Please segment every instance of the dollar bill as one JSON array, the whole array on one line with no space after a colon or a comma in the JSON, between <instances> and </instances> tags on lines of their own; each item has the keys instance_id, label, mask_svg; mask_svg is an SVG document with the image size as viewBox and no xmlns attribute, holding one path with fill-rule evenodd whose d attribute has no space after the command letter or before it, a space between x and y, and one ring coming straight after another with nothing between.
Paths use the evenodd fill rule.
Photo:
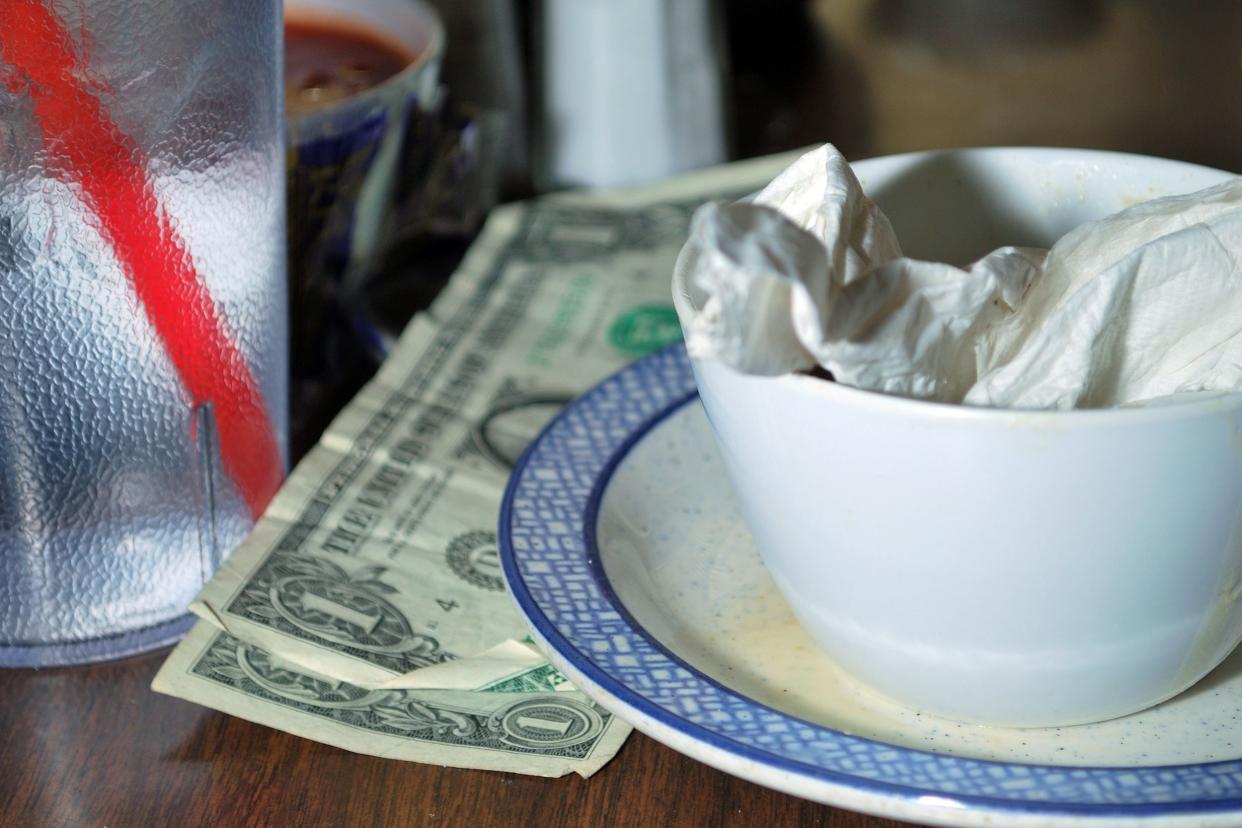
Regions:
<instances>
[{"instance_id":1,"label":"dollar bill","mask_svg":"<svg viewBox=\"0 0 1242 828\"><path fill-rule=\"evenodd\" d=\"M335 678L314 674L200 621L162 667L153 684L154 689L217 709L235 716L358 753L450 766L516 772L540 776L591 775L617 753L630 728L580 693L565 690L562 677L548 669L533 669L498 686L471 691L360 688Z\"/></svg>"},{"instance_id":2,"label":"dollar bill","mask_svg":"<svg viewBox=\"0 0 1242 828\"><path fill-rule=\"evenodd\" d=\"M505 482L524 447L565 403L629 361L681 337L669 289L672 265L683 243L692 211L707 198L734 198L757 188L790 162L788 156L716 168L651 187L616 193L548 198L498 209L433 307L413 320L376 376L343 411L289 478L247 541L228 558L191 607L204 620L171 657L157 688L286 730L319 738L328 732L320 717L300 718L284 705L180 668L202 660L208 630L307 675L329 678L356 691L477 692L482 686L529 686L531 676L551 670L540 653L520 643L528 629L506 592L497 554L496 525Z\"/></svg>"}]
</instances>

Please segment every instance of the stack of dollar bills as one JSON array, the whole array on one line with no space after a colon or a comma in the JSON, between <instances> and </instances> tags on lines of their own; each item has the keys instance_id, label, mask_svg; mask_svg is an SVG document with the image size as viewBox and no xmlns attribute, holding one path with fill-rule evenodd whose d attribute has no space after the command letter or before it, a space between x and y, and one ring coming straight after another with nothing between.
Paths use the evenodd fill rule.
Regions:
<instances>
[{"instance_id":1,"label":"stack of dollar bills","mask_svg":"<svg viewBox=\"0 0 1242 828\"><path fill-rule=\"evenodd\" d=\"M792 159L785 156L718 167L639 189L600 195L557 196L501 208L493 214L457 272L429 310L414 317L378 374L342 412L289 478L247 541L227 559L190 607L201 619L163 665L152 688L229 714L351 751L419 762L550 776L593 773L619 751L630 726L575 689L526 639L527 626L507 593L497 556L496 525L505 482L522 449L561 406L627 362L681 338L669 290L672 265L686 237L690 215L706 199L732 199L761 186Z\"/></svg>"}]
</instances>

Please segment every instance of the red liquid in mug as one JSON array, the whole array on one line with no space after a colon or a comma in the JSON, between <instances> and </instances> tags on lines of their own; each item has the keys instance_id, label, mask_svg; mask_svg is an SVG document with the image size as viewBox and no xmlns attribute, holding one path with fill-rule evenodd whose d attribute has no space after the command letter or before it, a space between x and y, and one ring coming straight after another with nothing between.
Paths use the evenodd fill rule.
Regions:
<instances>
[{"instance_id":1,"label":"red liquid in mug","mask_svg":"<svg viewBox=\"0 0 1242 828\"><path fill-rule=\"evenodd\" d=\"M418 55L384 34L363 26L351 19L318 13L296 12L286 16L284 53L286 109L292 114L329 105L337 101L379 85L417 60Z\"/></svg>"}]
</instances>

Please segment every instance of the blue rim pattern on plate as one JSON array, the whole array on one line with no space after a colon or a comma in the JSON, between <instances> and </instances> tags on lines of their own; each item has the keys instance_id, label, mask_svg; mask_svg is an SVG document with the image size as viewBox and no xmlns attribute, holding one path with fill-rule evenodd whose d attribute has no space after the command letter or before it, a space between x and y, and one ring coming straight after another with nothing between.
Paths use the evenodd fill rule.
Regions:
<instances>
[{"instance_id":1,"label":"blue rim pattern on plate","mask_svg":"<svg viewBox=\"0 0 1242 828\"><path fill-rule=\"evenodd\" d=\"M501 508L499 539L503 566L511 592L531 624L564 659L613 696L665 726L738 757L832 784L904 799L933 796L980 808L1089 817L1203 814L1242 809L1242 760L1173 766L1108 768L1024 765L935 754L856 737L774 710L727 688L681 661L653 638L621 606L603 572L593 537L600 498L614 469L631 447L668 415L698 395L684 346L677 344L645 358L614 374L563 410L526 451L512 474Z\"/></svg>"}]
</instances>

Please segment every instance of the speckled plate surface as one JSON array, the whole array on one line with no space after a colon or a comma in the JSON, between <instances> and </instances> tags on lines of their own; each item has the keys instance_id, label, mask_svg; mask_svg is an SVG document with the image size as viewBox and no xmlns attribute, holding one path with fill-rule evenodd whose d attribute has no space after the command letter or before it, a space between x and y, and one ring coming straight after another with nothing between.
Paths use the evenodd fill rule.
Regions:
<instances>
[{"instance_id":1,"label":"speckled plate surface","mask_svg":"<svg viewBox=\"0 0 1242 828\"><path fill-rule=\"evenodd\" d=\"M582 689L655 739L723 770L793 794L870 813L931 824L1040 826L1053 825L1242 826L1242 655L1236 654L1192 690L1156 708L1122 719L1083 727L1027 730L975 727L919 714L857 683L818 649L798 626L761 565L752 540L736 510L683 350L679 345L634 364L572 403L528 449L510 481L501 518L501 554L511 590L550 658Z\"/></svg>"}]
</instances>

